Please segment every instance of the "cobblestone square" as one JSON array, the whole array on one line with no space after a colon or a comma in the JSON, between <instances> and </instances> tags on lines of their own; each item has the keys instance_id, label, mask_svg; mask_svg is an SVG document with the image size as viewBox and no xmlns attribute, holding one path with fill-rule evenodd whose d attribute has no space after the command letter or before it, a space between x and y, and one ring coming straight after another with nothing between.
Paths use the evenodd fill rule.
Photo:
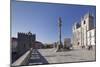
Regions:
<instances>
[{"instance_id":1,"label":"cobblestone square","mask_svg":"<svg viewBox=\"0 0 100 67\"><path fill-rule=\"evenodd\" d=\"M36 50L37 52L37 53L35 51L34 49L33 52L35 52L35 53L32 54L36 54L39 52L40 54L36 56L34 55L33 56L33 60L35 57L35 61L34 59L32 63L32 61L28 64L30 65L39 64L48 64L61 63L77 62L91 61L95 61L96 60L95 55L95 49L91 50L83 49L75 49L68 51L56 52L55 50L57 49L54 48L50 49L40 49ZM36 58L38 57L39 59ZM32 60L32 58L30 59Z\"/></svg>"}]
</instances>

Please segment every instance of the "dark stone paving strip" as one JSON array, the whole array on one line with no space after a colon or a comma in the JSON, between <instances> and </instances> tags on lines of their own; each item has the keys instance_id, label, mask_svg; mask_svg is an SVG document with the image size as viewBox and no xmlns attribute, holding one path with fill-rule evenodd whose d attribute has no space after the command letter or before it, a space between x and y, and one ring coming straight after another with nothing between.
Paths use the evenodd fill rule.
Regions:
<instances>
[{"instance_id":1,"label":"dark stone paving strip","mask_svg":"<svg viewBox=\"0 0 100 67\"><path fill-rule=\"evenodd\" d=\"M48 62L38 51L37 49L33 49L31 56L29 60L29 64L27 65L36 65L43 64L47 64Z\"/></svg>"}]
</instances>

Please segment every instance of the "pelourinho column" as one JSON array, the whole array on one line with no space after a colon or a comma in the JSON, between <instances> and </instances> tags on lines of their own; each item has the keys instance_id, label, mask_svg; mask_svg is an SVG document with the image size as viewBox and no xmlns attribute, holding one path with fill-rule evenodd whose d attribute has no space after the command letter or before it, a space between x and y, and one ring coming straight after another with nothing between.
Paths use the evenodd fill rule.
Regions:
<instances>
[{"instance_id":1,"label":"pelourinho column","mask_svg":"<svg viewBox=\"0 0 100 67\"><path fill-rule=\"evenodd\" d=\"M63 48L62 42L61 39L61 32L62 22L61 17L59 17L58 22L58 28L59 40L57 48L57 52L58 51L62 50L60 49Z\"/></svg>"}]
</instances>

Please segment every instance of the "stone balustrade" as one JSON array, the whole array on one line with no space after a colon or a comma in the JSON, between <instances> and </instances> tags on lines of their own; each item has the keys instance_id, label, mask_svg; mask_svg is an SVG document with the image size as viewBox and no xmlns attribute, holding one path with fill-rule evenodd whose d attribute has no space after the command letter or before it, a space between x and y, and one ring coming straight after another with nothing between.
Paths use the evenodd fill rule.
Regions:
<instances>
[{"instance_id":1,"label":"stone balustrade","mask_svg":"<svg viewBox=\"0 0 100 67\"><path fill-rule=\"evenodd\" d=\"M13 66L22 66L27 65L29 59L31 55L32 49L32 48L29 50L18 59L12 64L10 65Z\"/></svg>"}]
</instances>

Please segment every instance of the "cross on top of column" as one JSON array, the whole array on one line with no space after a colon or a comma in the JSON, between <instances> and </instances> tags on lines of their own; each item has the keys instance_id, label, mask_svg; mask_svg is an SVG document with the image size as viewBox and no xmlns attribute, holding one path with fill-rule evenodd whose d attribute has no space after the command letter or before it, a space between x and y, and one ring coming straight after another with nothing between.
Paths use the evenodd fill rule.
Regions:
<instances>
[{"instance_id":1,"label":"cross on top of column","mask_svg":"<svg viewBox=\"0 0 100 67\"><path fill-rule=\"evenodd\" d=\"M62 25L62 21L60 16L58 22L60 28Z\"/></svg>"}]
</instances>

